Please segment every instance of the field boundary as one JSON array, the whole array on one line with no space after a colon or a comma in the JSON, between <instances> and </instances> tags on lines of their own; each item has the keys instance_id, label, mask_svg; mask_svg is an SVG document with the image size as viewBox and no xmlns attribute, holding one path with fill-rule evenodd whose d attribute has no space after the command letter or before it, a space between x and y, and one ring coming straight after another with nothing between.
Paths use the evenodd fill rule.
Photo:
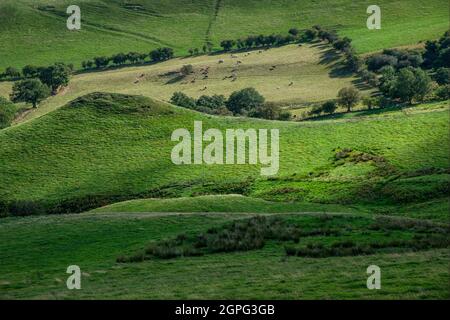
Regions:
<instances>
[{"instance_id":1,"label":"field boundary","mask_svg":"<svg viewBox=\"0 0 450 320\"><path fill-rule=\"evenodd\" d=\"M206 32L205 38L205 42L210 42L211 40L211 33L212 27L215 21L216 21L219 14L222 3L222 0L215 0L214 4L213 13L210 19Z\"/></svg>"}]
</instances>

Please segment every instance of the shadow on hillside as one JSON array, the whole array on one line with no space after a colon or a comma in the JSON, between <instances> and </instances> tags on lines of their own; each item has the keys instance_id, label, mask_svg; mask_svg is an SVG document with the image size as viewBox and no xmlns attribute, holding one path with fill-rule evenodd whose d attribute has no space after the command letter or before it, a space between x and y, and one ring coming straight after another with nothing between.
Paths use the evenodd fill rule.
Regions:
<instances>
[{"instance_id":1,"label":"shadow on hillside","mask_svg":"<svg viewBox=\"0 0 450 320\"><path fill-rule=\"evenodd\" d=\"M359 90L361 91L365 90L369 90L373 88L368 84L359 78L358 79L352 80L352 84ZM371 95L374 96L374 94Z\"/></svg>"},{"instance_id":2,"label":"shadow on hillside","mask_svg":"<svg viewBox=\"0 0 450 320\"><path fill-rule=\"evenodd\" d=\"M163 61L144 61L146 62L136 63L128 63L120 65L111 65L104 67L96 68L94 67L89 69L85 69L77 70L73 72L73 75L87 74L94 73L109 71L113 71L131 67L135 67L150 66L158 63L165 62Z\"/></svg>"},{"instance_id":3,"label":"shadow on hillside","mask_svg":"<svg viewBox=\"0 0 450 320\"><path fill-rule=\"evenodd\" d=\"M320 56L319 64L326 65L330 68L329 75L332 78L340 78L351 77L354 73L348 69L345 65L343 61L342 55L328 44L321 43L312 46L321 49Z\"/></svg>"},{"instance_id":4,"label":"shadow on hillside","mask_svg":"<svg viewBox=\"0 0 450 320\"><path fill-rule=\"evenodd\" d=\"M327 65L330 64L335 63L340 59L340 55L334 50L330 48L325 48L321 50L321 55L320 59L319 64L323 64Z\"/></svg>"},{"instance_id":5,"label":"shadow on hillside","mask_svg":"<svg viewBox=\"0 0 450 320\"><path fill-rule=\"evenodd\" d=\"M168 85L177 83L184 79L186 77L183 75L179 75L177 76L176 76L168 80L165 84Z\"/></svg>"},{"instance_id":6,"label":"shadow on hillside","mask_svg":"<svg viewBox=\"0 0 450 320\"><path fill-rule=\"evenodd\" d=\"M398 105L390 107L371 109L353 111L351 112L342 112L329 115L324 115L308 118L302 119L302 121L311 121L332 120L342 119L345 117L350 120L360 118L358 117L363 117L375 115L380 115L386 113L398 111L402 111L405 105Z\"/></svg>"}]
</instances>

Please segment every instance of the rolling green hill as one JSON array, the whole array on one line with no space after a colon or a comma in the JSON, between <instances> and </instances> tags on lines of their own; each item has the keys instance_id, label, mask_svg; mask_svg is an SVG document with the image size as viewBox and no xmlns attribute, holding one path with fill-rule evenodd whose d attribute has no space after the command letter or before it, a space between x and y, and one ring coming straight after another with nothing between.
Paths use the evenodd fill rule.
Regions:
<instances>
[{"instance_id":1,"label":"rolling green hill","mask_svg":"<svg viewBox=\"0 0 450 320\"><path fill-rule=\"evenodd\" d=\"M0 204L12 205L15 214L74 212L97 208L89 213L0 218L0 299L99 299L209 299L217 298L250 299L399 299L448 299L448 266L449 256L444 241L414 250L418 244L432 240L436 232L445 233L448 219L448 145L448 109L435 104L421 106L417 112L395 111L363 117L297 123L210 116L177 107L141 96L101 93L91 93L37 119L0 130ZM280 173L274 178L261 178L257 167L247 165L175 166L170 160L172 130L183 127L192 129L194 120L203 122L205 128L278 128L280 132ZM144 250L149 243L186 235L194 236L213 228L268 212L311 232L298 243L269 240L259 249L171 259L152 259L137 263L116 263L118 257ZM334 247L340 243L378 248L369 255L359 254L318 258L285 255L286 245L317 248ZM383 269L383 290L366 290L366 267L376 262ZM66 290L67 265L79 265L82 271L82 290ZM381 223L376 223L378 214L398 215Z\"/></svg>"},{"instance_id":2,"label":"rolling green hill","mask_svg":"<svg viewBox=\"0 0 450 320\"><path fill-rule=\"evenodd\" d=\"M109 55L123 51L136 51L147 52L154 48L162 46L170 46L176 49L176 54L186 54L188 49L192 47L201 48L207 39L212 41L217 48L220 41L229 38L236 38L250 34L260 34L279 33L292 27L308 28L315 24L319 24L336 29L342 34L352 38L357 49L361 53L402 45L415 45L420 41L439 37L448 27L448 2L444 0L432 0L425 2L417 0L401 1L380 0L376 3L382 8L382 30L370 31L366 28L366 9L372 2L341 0L337 1L255 0L248 1L230 0L141 0L131 1L109 0L86 0L79 2L82 14L82 30L74 32L66 30L66 8L73 2L66 0L62 1L40 0L1 0L0 5L0 40L2 44L0 48L0 71L8 66L22 67L30 62L30 52L33 57L33 64L44 65L58 61L73 63L79 68L81 61L100 55Z\"/></svg>"},{"instance_id":3,"label":"rolling green hill","mask_svg":"<svg viewBox=\"0 0 450 320\"><path fill-rule=\"evenodd\" d=\"M31 211L69 212L83 210L118 201L146 197L172 197L208 194L225 194L238 193L270 200L284 200L303 202L349 204L394 204L416 202L445 197L448 187L448 110L431 108L429 112L407 113L399 112L387 117L368 117L357 119L298 123L257 120L249 118L215 117L176 107L143 97L114 94L94 93L79 98L59 109L35 120L0 131L0 170L1 174L0 199L7 201L34 201L42 205ZM276 178L260 179L258 166L250 165L173 165L170 158L171 149L176 143L170 141L171 133L178 128L187 128L192 131L194 121L203 121L203 127L224 130L230 128L276 128L280 130L280 170Z\"/></svg>"},{"instance_id":4,"label":"rolling green hill","mask_svg":"<svg viewBox=\"0 0 450 320\"><path fill-rule=\"evenodd\" d=\"M366 29L366 7L374 3L363 0L81 0L82 30L67 31L65 8L74 2L67 0L0 0L0 74L6 66L45 65L59 61L74 64L78 70L82 61L97 56L133 51L146 52L158 47L173 47L178 57L165 62L76 72L68 86L33 109L23 103L16 104L18 115L13 126L0 130L0 299L392 299L449 299L448 283L449 241L450 142L448 101L367 110L359 105L350 112L338 112L305 121L273 121L243 117L212 116L168 104L173 92L181 91L192 97L217 94L227 95L246 87L254 87L268 100L301 117L311 108L335 97L341 88L355 85L365 97L376 92L342 67L342 56L325 43L293 44L277 48L186 57L188 50L212 41L217 50L221 40L256 34L286 33L291 27L306 28L319 24L353 39L352 43L360 55L392 47L418 47L448 30L448 0L378 0L382 13L382 30ZM193 131L195 121L203 121L203 133L208 129L278 129L280 134L279 171L273 177L260 176L261 165L176 165L171 162L172 133L181 127ZM67 266L78 265L82 271L82 290L66 290ZM375 264L382 269L382 290L367 290L367 266ZM0 96L9 96L13 82L0 81ZM194 72L181 77L179 69L190 63Z\"/></svg>"}]
</instances>

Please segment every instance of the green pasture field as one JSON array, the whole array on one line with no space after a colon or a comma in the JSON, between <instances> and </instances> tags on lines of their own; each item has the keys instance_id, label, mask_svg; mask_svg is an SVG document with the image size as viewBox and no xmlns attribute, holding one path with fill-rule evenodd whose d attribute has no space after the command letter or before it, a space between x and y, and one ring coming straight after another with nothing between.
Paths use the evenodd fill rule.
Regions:
<instances>
[{"instance_id":1,"label":"green pasture field","mask_svg":"<svg viewBox=\"0 0 450 320\"><path fill-rule=\"evenodd\" d=\"M59 61L73 64L79 69L82 61L101 55L110 55L124 51L148 52L156 47L167 46L173 47L178 55L185 55L189 48L201 48L208 39L218 48L221 40L230 38L234 39L251 34L287 33L291 27L308 28L316 24L336 29L342 35L352 37L358 52L363 53L403 45L414 45L421 41L436 38L448 29L448 3L444 0L432 0L425 2L417 0L401 1L381 0L377 2L382 11L382 30L368 30L366 26L367 7L373 3L366 1L335 0L331 1L257 0L242 1L237 0L137 0L132 2L87 0L77 2L81 9L83 27L78 31L69 31L66 27L66 8L74 3L70 1L38 0L1 0L0 5L0 40L2 44L0 51L0 70L10 66L21 68L27 64L47 65Z\"/></svg>"}]
</instances>

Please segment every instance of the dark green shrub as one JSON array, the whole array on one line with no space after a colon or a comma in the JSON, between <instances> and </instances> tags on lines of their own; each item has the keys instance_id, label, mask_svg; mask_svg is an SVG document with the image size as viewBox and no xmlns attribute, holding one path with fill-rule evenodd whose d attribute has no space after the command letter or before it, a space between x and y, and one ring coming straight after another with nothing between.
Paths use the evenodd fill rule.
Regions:
<instances>
[{"instance_id":1,"label":"dark green shrub","mask_svg":"<svg viewBox=\"0 0 450 320\"><path fill-rule=\"evenodd\" d=\"M196 107L196 103L194 99L189 97L185 94L181 92L175 92L172 97L171 96L170 102L175 105L190 109L194 109Z\"/></svg>"},{"instance_id":2,"label":"dark green shrub","mask_svg":"<svg viewBox=\"0 0 450 320\"><path fill-rule=\"evenodd\" d=\"M248 111L263 105L265 100L263 96L259 92L253 88L246 88L241 90L233 92L226 103L227 108L231 111L236 114L242 113L244 110Z\"/></svg>"},{"instance_id":3,"label":"dark green shrub","mask_svg":"<svg viewBox=\"0 0 450 320\"><path fill-rule=\"evenodd\" d=\"M446 100L450 99L450 85L448 84L446 85L440 86L435 90L435 94L438 99L442 100Z\"/></svg>"},{"instance_id":4,"label":"dark green shrub","mask_svg":"<svg viewBox=\"0 0 450 320\"><path fill-rule=\"evenodd\" d=\"M14 119L17 109L15 105L4 98L0 96L0 129L10 126L12 122Z\"/></svg>"}]
</instances>

